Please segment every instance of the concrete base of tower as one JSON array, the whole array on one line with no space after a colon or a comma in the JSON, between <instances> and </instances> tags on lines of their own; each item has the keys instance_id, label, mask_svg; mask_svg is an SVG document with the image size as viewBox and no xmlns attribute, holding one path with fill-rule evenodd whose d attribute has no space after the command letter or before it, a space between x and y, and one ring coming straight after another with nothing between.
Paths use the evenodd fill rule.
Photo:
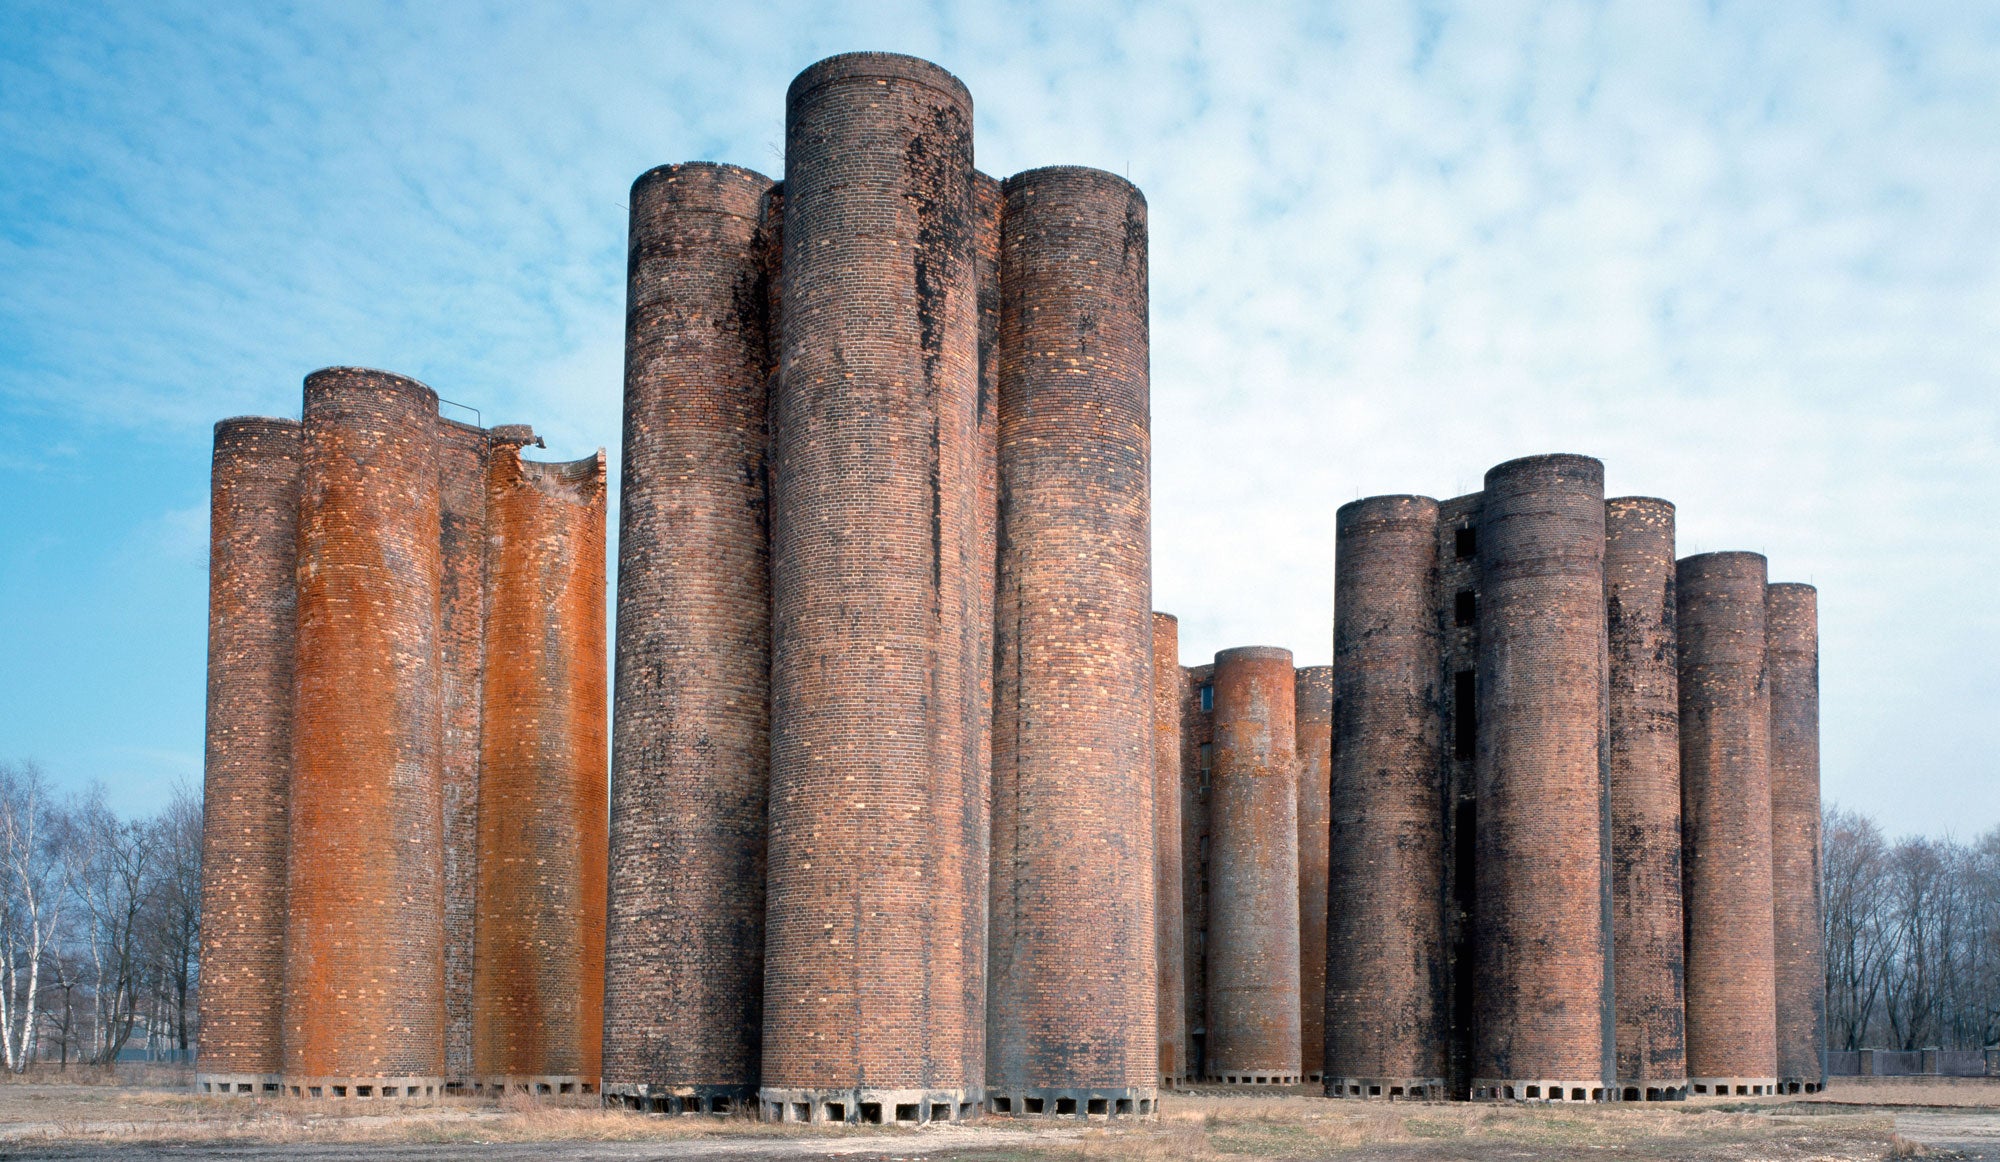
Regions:
<instances>
[{"instance_id":1,"label":"concrete base of tower","mask_svg":"<svg viewBox=\"0 0 2000 1162\"><path fill-rule=\"evenodd\" d=\"M1688 1097L1688 1083L1686 1078L1662 1078L1640 1079L1627 1078L1619 1081L1619 1100L1630 1102L1682 1101Z\"/></svg>"},{"instance_id":2,"label":"concrete base of tower","mask_svg":"<svg viewBox=\"0 0 2000 1162\"><path fill-rule=\"evenodd\" d=\"M1600 1103L1619 1101L1620 1090L1616 1087L1606 1087L1601 1079L1509 1079L1473 1078L1471 1085L1471 1098L1476 1101L1534 1101L1576 1103Z\"/></svg>"},{"instance_id":3,"label":"concrete base of tower","mask_svg":"<svg viewBox=\"0 0 2000 1162\"><path fill-rule=\"evenodd\" d=\"M1327 1097L1368 1100L1446 1100L1448 1096L1447 1084L1444 1078L1368 1077L1349 1077L1328 1075L1325 1079L1323 1088Z\"/></svg>"},{"instance_id":4,"label":"concrete base of tower","mask_svg":"<svg viewBox=\"0 0 2000 1162\"><path fill-rule=\"evenodd\" d=\"M200 1072L194 1076L193 1090L196 1094L212 1096L279 1096L283 1092L281 1075L277 1073L246 1073Z\"/></svg>"},{"instance_id":5,"label":"concrete base of tower","mask_svg":"<svg viewBox=\"0 0 2000 1162\"><path fill-rule=\"evenodd\" d=\"M1212 1063L1201 1083L1207 1085L1251 1086L1292 1085L1301 1084L1301 1074L1297 1067L1248 1066L1238 1067Z\"/></svg>"},{"instance_id":6,"label":"concrete base of tower","mask_svg":"<svg viewBox=\"0 0 2000 1162\"><path fill-rule=\"evenodd\" d=\"M985 1112L998 1115L1076 1118L1118 1118L1151 1117L1158 1111L1158 1090L1146 1087L1108 1087L1086 1088L1038 1087L1003 1088L988 1088L986 1093Z\"/></svg>"},{"instance_id":7,"label":"concrete base of tower","mask_svg":"<svg viewBox=\"0 0 2000 1162\"><path fill-rule=\"evenodd\" d=\"M1774 1077L1697 1077L1688 1079L1692 1097L1750 1096L1765 1096L1777 1093L1778 1080Z\"/></svg>"},{"instance_id":8,"label":"concrete base of tower","mask_svg":"<svg viewBox=\"0 0 2000 1162\"><path fill-rule=\"evenodd\" d=\"M755 1107L759 1092L755 1086L739 1084L720 1084L698 1085L606 1081L601 1087L604 1105L657 1114L730 1114Z\"/></svg>"},{"instance_id":9,"label":"concrete base of tower","mask_svg":"<svg viewBox=\"0 0 2000 1162\"><path fill-rule=\"evenodd\" d=\"M500 1096L511 1094L539 1096L595 1095L599 1090L598 1078L579 1075L476 1075L468 1079L449 1083L446 1090L454 1095Z\"/></svg>"},{"instance_id":10,"label":"concrete base of tower","mask_svg":"<svg viewBox=\"0 0 2000 1162\"><path fill-rule=\"evenodd\" d=\"M764 1120L794 1123L864 1124L898 1124L909 1125L966 1120L980 1113L980 1092L957 1089L879 1089L863 1087L843 1089L801 1089L766 1086L759 1091L760 1112Z\"/></svg>"},{"instance_id":11,"label":"concrete base of tower","mask_svg":"<svg viewBox=\"0 0 2000 1162\"><path fill-rule=\"evenodd\" d=\"M429 1098L441 1096L446 1092L446 1081L441 1076L287 1076L282 1079L282 1091L285 1096L313 1099L392 1099Z\"/></svg>"},{"instance_id":12,"label":"concrete base of tower","mask_svg":"<svg viewBox=\"0 0 2000 1162\"><path fill-rule=\"evenodd\" d=\"M1822 1091L1825 1087L1824 1078L1788 1077L1779 1077L1777 1084L1777 1092L1781 1094L1814 1094Z\"/></svg>"}]
</instances>

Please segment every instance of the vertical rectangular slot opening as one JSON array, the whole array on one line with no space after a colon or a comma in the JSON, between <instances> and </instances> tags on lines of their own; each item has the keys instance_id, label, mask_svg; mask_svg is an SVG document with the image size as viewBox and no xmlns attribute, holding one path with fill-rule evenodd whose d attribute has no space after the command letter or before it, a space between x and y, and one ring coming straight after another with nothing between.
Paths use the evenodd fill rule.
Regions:
<instances>
[{"instance_id":1,"label":"vertical rectangular slot opening","mask_svg":"<svg viewBox=\"0 0 2000 1162\"><path fill-rule=\"evenodd\" d=\"M1477 619L1477 594L1470 590L1455 593L1453 610L1454 624L1459 627L1468 627L1474 625Z\"/></svg>"},{"instance_id":2,"label":"vertical rectangular slot opening","mask_svg":"<svg viewBox=\"0 0 2000 1162\"><path fill-rule=\"evenodd\" d=\"M1454 557L1462 560L1474 557L1478 550L1477 529L1473 527L1461 527L1454 531Z\"/></svg>"},{"instance_id":3,"label":"vertical rectangular slot opening","mask_svg":"<svg viewBox=\"0 0 2000 1162\"><path fill-rule=\"evenodd\" d=\"M1460 761L1470 761L1476 757L1477 726L1476 671L1463 670L1454 673L1453 704L1453 741L1454 757Z\"/></svg>"}]
</instances>

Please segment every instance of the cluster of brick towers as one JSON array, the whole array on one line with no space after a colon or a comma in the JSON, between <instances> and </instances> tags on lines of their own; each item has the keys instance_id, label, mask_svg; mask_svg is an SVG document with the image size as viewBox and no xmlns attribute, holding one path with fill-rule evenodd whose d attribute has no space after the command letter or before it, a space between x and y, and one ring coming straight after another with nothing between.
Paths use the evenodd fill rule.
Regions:
<instances>
[{"instance_id":1,"label":"cluster of brick towers","mask_svg":"<svg viewBox=\"0 0 2000 1162\"><path fill-rule=\"evenodd\" d=\"M923 1122L996 1114L1149 1115L1162 1085L1324 1083L1337 1095L1599 1099L1818 1084L1816 644L1810 588L1766 585L1754 554L1673 559L1671 505L1604 498L1597 462L1567 455L1502 464L1472 498L1362 500L1340 510L1334 666L1294 669L1289 651L1252 646L1182 669L1174 618L1151 612L1146 202L1126 180L1071 166L992 179L973 168L971 96L931 63L872 52L822 60L789 89L784 181L710 162L652 169L632 187L615 671L605 785L604 461L526 462L527 429L445 421L429 388L385 373L333 368L307 377L304 420L225 420L216 434L200 1086L210 1092L406 1098L458 1089L587 1092L655 1113L752 1109L774 1121Z\"/></svg>"}]
</instances>

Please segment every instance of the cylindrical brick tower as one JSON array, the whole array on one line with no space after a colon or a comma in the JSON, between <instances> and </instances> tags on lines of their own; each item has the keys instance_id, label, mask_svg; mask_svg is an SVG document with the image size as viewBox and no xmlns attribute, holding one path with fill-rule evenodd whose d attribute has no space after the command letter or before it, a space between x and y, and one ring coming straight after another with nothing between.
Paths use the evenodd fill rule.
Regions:
<instances>
[{"instance_id":1,"label":"cylindrical brick tower","mask_svg":"<svg viewBox=\"0 0 2000 1162\"><path fill-rule=\"evenodd\" d=\"M1440 628L1436 608L1438 503L1423 496L1382 496L1353 501L1337 512L1333 683L1336 690L1330 786L1329 898L1324 943L1324 1087L1329 1097L1445 1096L1444 976L1445 793L1440 755Z\"/></svg>"},{"instance_id":2,"label":"cylindrical brick tower","mask_svg":"<svg viewBox=\"0 0 2000 1162\"><path fill-rule=\"evenodd\" d=\"M486 504L489 431L477 426L441 418L437 421L440 527L439 657L442 701L442 845L447 1085L455 1085L472 1076L472 986L478 854L479 784L482 738L486 598ZM527 427L510 428L525 439Z\"/></svg>"},{"instance_id":3,"label":"cylindrical brick tower","mask_svg":"<svg viewBox=\"0 0 2000 1162\"><path fill-rule=\"evenodd\" d=\"M1214 725L1208 925L1207 1076L1212 1084L1297 1084L1301 1060L1298 933L1297 777L1292 656L1288 649L1242 646L1216 654L1213 681Z\"/></svg>"},{"instance_id":4,"label":"cylindrical brick tower","mask_svg":"<svg viewBox=\"0 0 2000 1162\"><path fill-rule=\"evenodd\" d=\"M1475 1024L1471 1087L1474 1098L1602 1101L1616 1097L1609 910L1603 470L1594 458L1556 453L1510 461L1487 472L1478 542L1482 588L1478 594L1476 902L1474 906Z\"/></svg>"},{"instance_id":5,"label":"cylindrical brick tower","mask_svg":"<svg viewBox=\"0 0 2000 1162\"><path fill-rule=\"evenodd\" d=\"M1307 1082L1320 1082L1323 1062L1329 869L1329 789L1331 762L1333 675L1331 666L1303 667L1295 672L1295 713L1298 772L1298 843L1300 916L1301 1072Z\"/></svg>"},{"instance_id":6,"label":"cylindrical brick tower","mask_svg":"<svg viewBox=\"0 0 2000 1162\"><path fill-rule=\"evenodd\" d=\"M1181 726L1185 679L1178 661L1178 621L1172 614L1153 613L1153 774L1156 946L1158 965L1158 1034L1160 1085L1171 1086L1185 1079L1187 1062L1185 977L1186 965L1182 855L1181 788L1182 763Z\"/></svg>"},{"instance_id":7,"label":"cylindrical brick tower","mask_svg":"<svg viewBox=\"0 0 2000 1162\"><path fill-rule=\"evenodd\" d=\"M610 889L605 963L603 1081L609 1100L660 1112L730 1109L754 1101L760 1065L769 730L770 572L766 459L771 283L775 271L769 178L734 166L695 163L651 169L633 184L628 259L627 354L610 828Z\"/></svg>"},{"instance_id":8,"label":"cylindrical brick tower","mask_svg":"<svg viewBox=\"0 0 2000 1162\"><path fill-rule=\"evenodd\" d=\"M442 1085L444 1069L441 746L442 706L438 640L440 541L436 395L420 383L395 375L353 367L315 371L305 380L303 470L298 552L298 641L284 989L284 1084L296 1096L426 1096Z\"/></svg>"},{"instance_id":9,"label":"cylindrical brick tower","mask_svg":"<svg viewBox=\"0 0 2000 1162\"><path fill-rule=\"evenodd\" d=\"M199 1092L261 1094L277 1086L282 1065L282 982L286 892L286 807L292 761L298 507L301 469L300 424L291 420L242 416L216 424L212 466L211 569L204 795Z\"/></svg>"},{"instance_id":10,"label":"cylindrical brick tower","mask_svg":"<svg viewBox=\"0 0 2000 1162\"><path fill-rule=\"evenodd\" d=\"M605 455L568 463L525 463L514 444L498 443L492 450L488 478L489 606L478 824L478 881L473 988L473 1075L489 1092L590 1093L597 1088L601 1055L606 892Z\"/></svg>"},{"instance_id":11,"label":"cylindrical brick tower","mask_svg":"<svg viewBox=\"0 0 2000 1162\"><path fill-rule=\"evenodd\" d=\"M1158 1084L1150 583L1147 292L1144 200L1127 181L1099 170L1063 167L1032 170L1008 179L1002 224L998 558L993 751L993 857L987 1051L989 1110L1078 1116L1150 1113Z\"/></svg>"},{"instance_id":12,"label":"cylindrical brick tower","mask_svg":"<svg viewBox=\"0 0 2000 1162\"><path fill-rule=\"evenodd\" d=\"M976 170L973 175L973 223L972 244L977 310L977 386L974 441L976 486L971 566L974 595L972 672L976 695L969 703L973 720L967 736L972 745L973 785L990 788L992 775L995 676L993 668L998 541L998 446L1000 426L1001 229L1006 200L1000 181ZM967 964L964 985L969 1058L978 1063L983 1078L986 1053L987 956L979 956ZM987 908L968 911L967 946L990 951ZM987 896L990 864L964 863L964 890L978 898ZM980 831L990 837L990 799L982 801Z\"/></svg>"},{"instance_id":13,"label":"cylindrical brick tower","mask_svg":"<svg viewBox=\"0 0 2000 1162\"><path fill-rule=\"evenodd\" d=\"M772 404L772 738L762 1097L767 1117L914 1122L967 1115L982 1094L981 1023L971 1019L983 948L988 791L974 758L979 679L968 658L980 640L976 551L978 334L973 236L972 99L958 80L928 62L888 54L852 54L827 59L801 73L788 91L781 368Z\"/></svg>"},{"instance_id":14,"label":"cylindrical brick tower","mask_svg":"<svg viewBox=\"0 0 2000 1162\"><path fill-rule=\"evenodd\" d=\"M1667 500L1625 496L1605 502L1604 594L1609 650L1609 734L1617 1076L1623 1100L1674 1100L1685 1097L1686 1071L1682 977L1684 959L1680 855L1680 771L1675 622L1675 509Z\"/></svg>"},{"instance_id":15,"label":"cylindrical brick tower","mask_svg":"<svg viewBox=\"0 0 2000 1162\"><path fill-rule=\"evenodd\" d=\"M1182 668L1182 737L1181 809L1185 1019L1188 1052L1184 1076L1191 1080L1206 1079L1207 1010L1208 874L1211 852L1210 808L1213 750L1213 664Z\"/></svg>"},{"instance_id":16,"label":"cylindrical brick tower","mask_svg":"<svg viewBox=\"0 0 2000 1162\"><path fill-rule=\"evenodd\" d=\"M1676 580L1686 964L1686 1032L1688 1073L1695 1095L1772 1093L1776 1085L1774 942L1772 890L1772 797L1769 766L1770 702L1766 671L1765 558L1752 552L1705 553L1678 561Z\"/></svg>"},{"instance_id":17,"label":"cylindrical brick tower","mask_svg":"<svg viewBox=\"0 0 2000 1162\"><path fill-rule=\"evenodd\" d=\"M1782 1093L1816 1092L1824 1086L1825 1000L1821 915L1817 592L1812 585L1778 582L1767 587L1765 604L1770 723L1769 766L1771 785L1777 1076Z\"/></svg>"}]
</instances>

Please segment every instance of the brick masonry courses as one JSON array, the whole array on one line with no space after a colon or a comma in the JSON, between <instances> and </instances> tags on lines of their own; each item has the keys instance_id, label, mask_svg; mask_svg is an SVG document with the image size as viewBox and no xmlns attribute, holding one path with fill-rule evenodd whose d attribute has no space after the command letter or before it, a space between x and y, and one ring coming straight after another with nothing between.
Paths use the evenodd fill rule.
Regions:
<instances>
[{"instance_id":1,"label":"brick masonry courses","mask_svg":"<svg viewBox=\"0 0 2000 1162\"><path fill-rule=\"evenodd\" d=\"M1208 874L1211 852L1210 812L1212 785L1213 734L1213 664L1183 668L1182 766L1181 801L1185 965L1184 982L1188 1053L1185 1076L1191 1080L1206 1079L1207 950L1208 946Z\"/></svg>"},{"instance_id":2,"label":"brick masonry courses","mask_svg":"<svg viewBox=\"0 0 2000 1162\"><path fill-rule=\"evenodd\" d=\"M654 169L634 182L628 270L627 354L611 823L612 869L606 962L604 1076L607 1094L651 1110L754 1101L760 1066L763 989L766 798L768 784L770 613L766 414L775 340L766 323L775 302L778 225L772 181L747 169L700 163Z\"/></svg>"},{"instance_id":3,"label":"brick masonry courses","mask_svg":"<svg viewBox=\"0 0 2000 1162\"><path fill-rule=\"evenodd\" d=\"M1771 790L1769 766L1770 704L1766 665L1765 558L1753 552L1707 553L1679 560L1676 579L1686 945L1686 1030L1688 1070L1694 1095L1771 1092L1776 1085L1775 996L1773 945Z\"/></svg>"},{"instance_id":4,"label":"brick masonry courses","mask_svg":"<svg viewBox=\"0 0 2000 1162\"><path fill-rule=\"evenodd\" d=\"M1449 1033L1443 1050L1448 1094L1461 1100L1472 1096L1471 1071L1476 1018L1473 943L1477 880L1477 773L1480 562L1478 546L1484 497L1474 493L1438 502L1436 620L1441 632L1441 664L1437 687L1441 710L1440 741L1443 772L1445 880L1442 891L1445 959L1440 984Z\"/></svg>"},{"instance_id":5,"label":"brick masonry courses","mask_svg":"<svg viewBox=\"0 0 2000 1162\"><path fill-rule=\"evenodd\" d=\"M484 428L440 418L437 422L440 538L439 655L443 709L442 754L442 831L446 1074L455 1080L472 1072L472 989L484 669L486 597L486 501L489 434Z\"/></svg>"},{"instance_id":6,"label":"brick masonry courses","mask_svg":"<svg viewBox=\"0 0 2000 1162\"><path fill-rule=\"evenodd\" d=\"M1675 508L1670 502L1651 498L1625 497L1606 501L1605 600L1609 654L1609 731L1617 1076L1624 1101L1684 1098L1687 1081L1682 990L1684 968L1680 860L1681 802L1675 616Z\"/></svg>"},{"instance_id":7,"label":"brick masonry courses","mask_svg":"<svg viewBox=\"0 0 2000 1162\"><path fill-rule=\"evenodd\" d=\"M1471 1085L1474 1097L1544 1097L1559 1089L1567 1101L1615 1098L1610 957L1606 720L1603 472L1594 458L1557 454L1509 461L1487 472L1477 539L1481 573L1478 601L1476 902L1474 912L1475 1024Z\"/></svg>"},{"instance_id":8,"label":"brick masonry courses","mask_svg":"<svg viewBox=\"0 0 2000 1162\"><path fill-rule=\"evenodd\" d=\"M477 1085L555 1094L595 1092L600 1074L606 892L605 455L564 463L524 462L515 443L494 445L487 477L488 604L483 743L479 779L476 946L473 961L473 1075Z\"/></svg>"},{"instance_id":9,"label":"brick masonry courses","mask_svg":"<svg viewBox=\"0 0 2000 1162\"><path fill-rule=\"evenodd\" d=\"M428 388L404 377L354 368L331 368L306 378L298 582L298 650L284 991L284 1081L304 1094L390 1087L436 1090L444 1077L441 689L438 641L440 562L436 397Z\"/></svg>"},{"instance_id":10,"label":"brick masonry courses","mask_svg":"<svg viewBox=\"0 0 2000 1162\"><path fill-rule=\"evenodd\" d=\"M1186 1079L1186 955L1181 826L1182 762L1181 733L1185 678L1178 661L1178 621L1173 615L1154 612L1152 628L1153 680L1153 773L1156 945L1158 965L1158 1033L1160 1085L1173 1086Z\"/></svg>"},{"instance_id":11,"label":"brick masonry courses","mask_svg":"<svg viewBox=\"0 0 2000 1162\"><path fill-rule=\"evenodd\" d=\"M1765 602L1770 725L1769 766L1771 784L1777 1077L1783 1092L1815 1092L1825 1084L1825 973L1821 931L1817 592L1811 585L1778 582L1767 587Z\"/></svg>"},{"instance_id":12,"label":"brick masonry courses","mask_svg":"<svg viewBox=\"0 0 2000 1162\"><path fill-rule=\"evenodd\" d=\"M995 686L994 659L998 542L998 446L1000 427L1001 228L1006 198L1000 181L976 170L972 179L973 214L972 243L977 309L977 392L975 410L975 454L976 484L972 562L975 638L970 666L977 689L968 707L973 719L969 732L974 785L991 789ZM981 955L968 964L964 982L969 1057L984 1065L986 1053L987 958ZM967 947L991 950L988 909L978 907L967 914ZM966 862L964 891L981 895L988 892L989 865ZM990 799L981 801L983 829L990 839Z\"/></svg>"},{"instance_id":13,"label":"brick masonry courses","mask_svg":"<svg viewBox=\"0 0 2000 1162\"><path fill-rule=\"evenodd\" d=\"M979 681L976 562L978 313L974 244L971 99L961 84L934 64L887 54L848 54L817 63L794 80L787 99L782 362L773 404L773 633L770 828L762 1092L766 1116L853 1120L964 1117L981 1097L983 1064L972 990L981 973L987 814L976 756Z\"/></svg>"},{"instance_id":14,"label":"brick masonry courses","mask_svg":"<svg viewBox=\"0 0 2000 1162\"><path fill-rule=\"evenodd\" d=\"M987 1098L990 1112L1063 1114L1150 1114L1158 1083L1153 818L1145 201L1127 181L1102 171L1062 166L1028 171L1004 182L999 347L998 558L992 794L992 891L987 1033Z\"/></svg>"},{"instance_id":15,"label":"brick masonry courses","mask_svg":"<svg viewBox=\"0 0 2000 1162\"><path fill-rule=\"evenodd\" d=\"M201 1055L197 1086L249 1087L255 1094L277 1084L282 1066L282 978L286 896L286 804L290 781L296 616L297 512L301 470L301 425L289 419L242 417L216 424L212 468L210 595L204 807L200 1015Z\"/></svg>"},{"instance_id":16,"label":"brick masonry courses","mask_svg":"<svg viewBox=\"0 0 2000 1162\"><path fill-rule=\"evenodd\" d=\"M1444 1085L1444 793L1441 755L1441 645L1438 612L1438 503L1425 497L1387 496L1354 501L1337 513L1330 835L1328 912L1323 937L1326 982L1323 990L1325 1091L1343 1097L1441 1096Z\"/></svg>"},{"instance_id":17,"label":"brick masonry courses","mask_svg":"<svg viewBox=\"0 0 2000 1162\"><path fill-rule=\"evenodd\" d=\"M1213 678L1213 751L1207 981L1207 1080L1229 1084L1297 1084L1301 1059L1298 934L1297 775L1292 654L1274 647L1241 647L1217 653Z\"/></svg>"},{"instance_id":18,"label":"brick masonry courses","mask_svg":"<svg viewBox=\"0 0 2000 1162\"><path fill-rule=\"evenodd\" d=\"M1298 797L1298 851L1300 920L1301 1070L1306 1082L1320 1082L1323 1061L1328 899L1329 785L1330 776L1333 681L1331 666L1302 667L1295 672L1295 715Z\"/></svg>"}]
</instances>

